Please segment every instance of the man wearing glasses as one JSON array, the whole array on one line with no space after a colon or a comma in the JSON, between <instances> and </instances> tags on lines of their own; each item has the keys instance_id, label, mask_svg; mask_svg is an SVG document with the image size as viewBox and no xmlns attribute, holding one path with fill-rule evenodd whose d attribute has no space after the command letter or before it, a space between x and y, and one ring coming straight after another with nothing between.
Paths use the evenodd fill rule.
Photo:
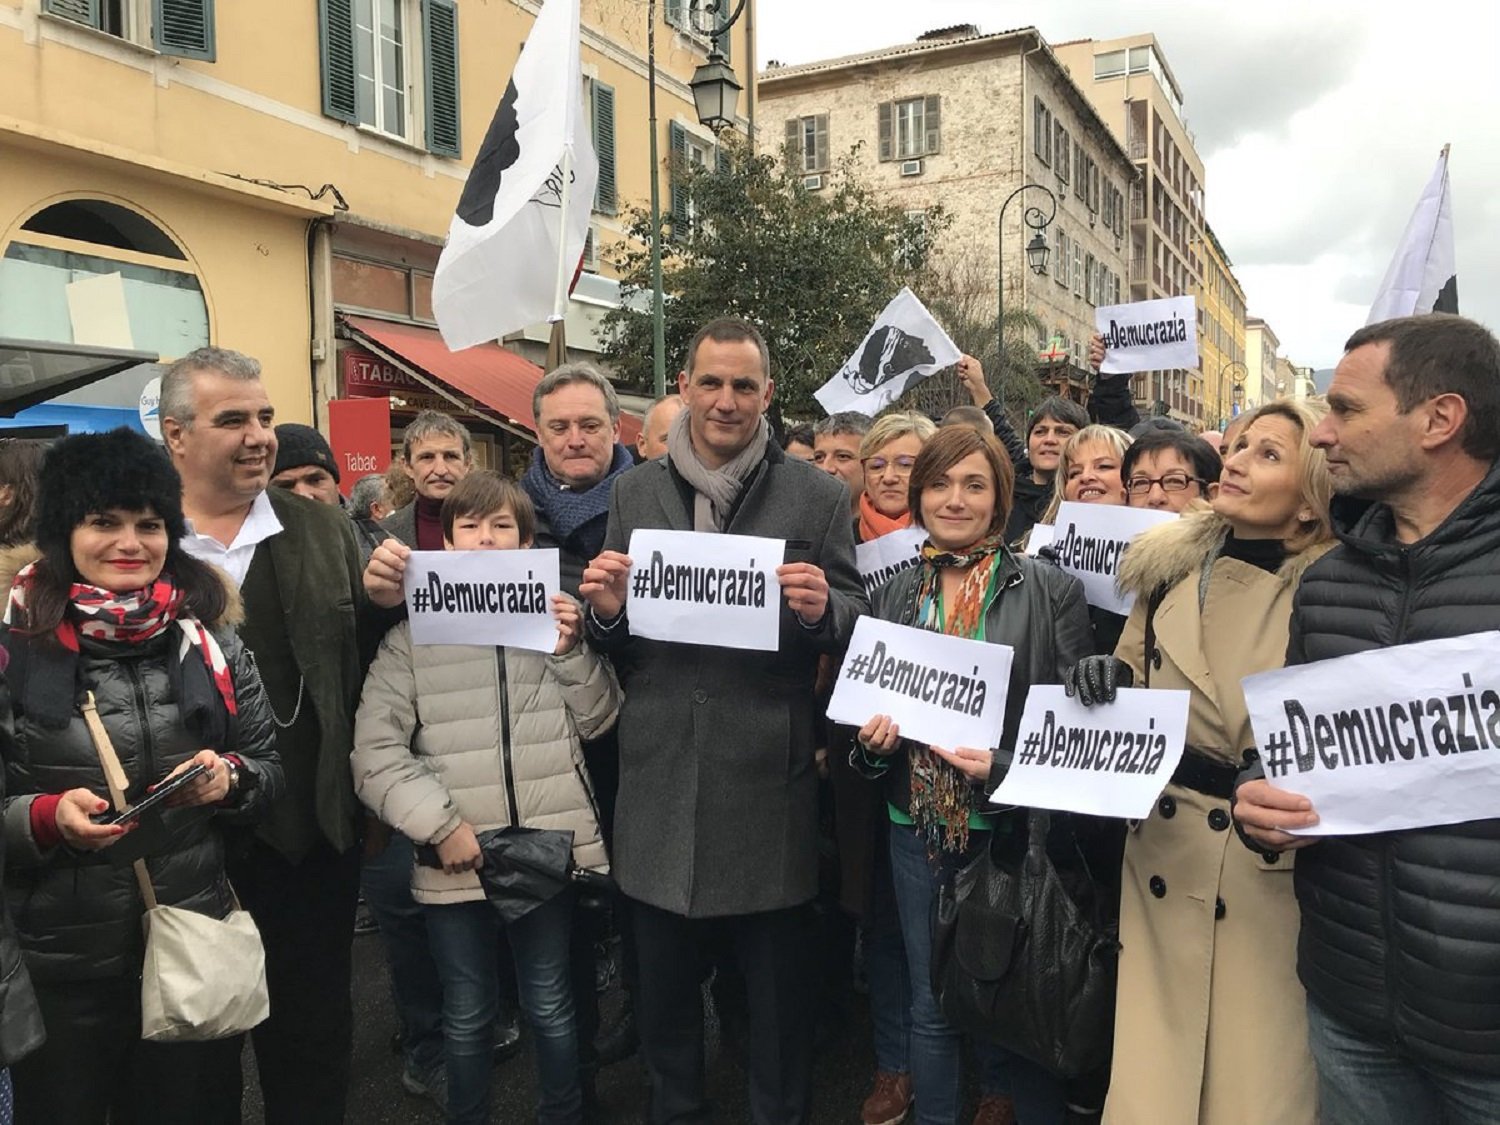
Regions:
<instances>
[{"instance_id":1,"label":"man wearing glasses","mask_svg":"<svg viewBox=\"0 0 1500 1125\"><path fill-rule=\"evenodd\" d=\"M1194 500L1210 500L1217 493L1222 464L1219 454L1203 439L1184 430L1153 429L1148 431L1130 445L1123 456L1121 468L1129 506L1181 513Z\"/></svg>"}]
</instances>

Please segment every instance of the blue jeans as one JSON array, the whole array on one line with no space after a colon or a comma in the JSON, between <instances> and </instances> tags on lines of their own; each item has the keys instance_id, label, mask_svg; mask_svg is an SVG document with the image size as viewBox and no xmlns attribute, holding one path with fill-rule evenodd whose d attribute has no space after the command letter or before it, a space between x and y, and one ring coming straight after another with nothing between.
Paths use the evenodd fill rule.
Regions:
<instances>
[{"instance_id":1,"label":"blue jeans","mask_svg":"<svg viewBox=\"0 0 1500 1125\"><path fill-rule=\"evenodd\" d=\"M453 1125L488 1122L490 1109L490 1077L493 1055L493 1026L500 1007L496 949L504 926L498 912L486 901L425 906L430 944L443 988L443 1016L447 1077L448 1121ZM582 1122L582 1100L574 1008L569 969L569 941L574 896L567 892L537 907L505 929L514 956L521 1006L532 1029L537 1060L539 1100L536 1121L547 1124Z\"/></svg>"},{"instance_id":2,"label":"blue jeans","mask_svg":"<svg viewBox=\"0 0 1500 1125\"><path fill-rule=\"evenodd\" d=\"M889 847L883 831L879 846L872 858L871 894L868 917L862 931L865 970L868 987L876 1066L878 1070L893 1073L907 1073L910 1068L910 1044L912 1028L911 987L906 953L892 879Z\"/></svg>"},{"instance_id":3,"label":"blue jeans","mask_svg":"<svg viewBox=\"0 0 1500 1125\"><path fill-rule=\"evenodd\" d=\"M361 893L379 928L386 955L395 1007L401 1028L403 1053L413 1068L425 1074L443 1063L442 988L429 944L427 924L423 908L413 899L410 888L414 849L411 840L395 831L381 854L364 862L361 874Z\"/></svg>"},{"instance_id":4,"label":"blue jeans","mask_svg":"<svg viewBox=\"0 0 1500 1125\"><path fill-rule=\"evenodd\" d=\"M914 827L892 823L890 830L890 851L893 878L909 969L912 1004L910 1059L917 1125L951 1125L958 1120L961 1098L961 1033L947 1024L938 1007L931 984L933 921L939 887L989 844L989 832L971 832L970 845L964 853L945 852L929 860L926 844ZM1010 1095L1020 1125L1061 1125L1066 1110L1063 1083L1040 1067L993 1044L975 1040L971 1046L980 1071L980 1093Z\"/></svg>"},{"instance_id":5,"label":"blue jeans","mask_svg":"<svg viewBox=\"0 0 1500 1125\"><path fill-rule=\"evenodd\" d=\"M1323 1125L1478 1125L1490 1125L1500 1119L1500 1078L1413 1060L1393 1044L1367 1039L1328 1015L1309 998L1308 1007L1309 1043L1318 1073L1320 1112Z\"/></svg>"}]
</instances>

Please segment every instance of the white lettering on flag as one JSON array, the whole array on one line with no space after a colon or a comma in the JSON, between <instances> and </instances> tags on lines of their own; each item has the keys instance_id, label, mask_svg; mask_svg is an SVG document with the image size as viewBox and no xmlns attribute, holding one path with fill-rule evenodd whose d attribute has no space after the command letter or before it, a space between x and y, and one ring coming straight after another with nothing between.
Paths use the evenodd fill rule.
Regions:
<instances>
[{"instance_id":1,"label":"white lettering on flag","mask_svg":"<svg viewBox=\"0 0 1500 1125\"><path fill-rule=\"evenodd\" d=\"M1099 370L1102 375L1197 367L1199 362L1195 297L1184 296L1098 307L1095 313L1097 331L1104 338L1105 354Z\"/></svg>"},{"instance_id":2,"label":"white lettering on flag","mask_svg":"<svg viewBox=\"0 0 1500 1125\"><path fill-rule=\"evenodd\" d=\"M1061 568L1081 579L1088 604L1114 613L1129 614L1135 596L1118 591L1116 583L1120 563L1125 550L1136 535L1152 527L1177 519L1176 513L1111 505L1065 502L1059 507L1050 548Z\"/></svg>"},{"instance_id":3,"label":"white lettering on flag","mask_svg":"<svg viewBox=\"0 0 1500 1125\"><path fill-rule=\"evenodd\" d=\"M631 635L666 641L772 652L779 648L782 596L775 572L785 555L785 540L728 534L641 529L632 532L628 550L633 563L628 582L628 622Z\"/></svg>"},{"instance_id":4,"label":"white lettering on flag","mask_svg":"<svg viewBox=\"0 0 1500 1125\"><path fill-rule=\"evenodd\" d=\"M1120 689L1114 703L1085 707L1057 685L1032 686L1018 731L1012 766L991 797L992 803L1053 809L1093 815L1143 819L1148 816L1184 754L1189 692L1176 690Z\"/></svg>"},{"instance_id":5,"label":"white lettering on flag","mask_svg":"<svg viewBox=\"0 0 1500 1125\"><path fill-rule=\"evenodd\" d=\"M868 593L872 593L897 573L916 565L920 558L920 549L927 537L926 530L910 526L856 545L856 564Z\"/></svg>"},{"instance_id":6,"label":"white lettering on flag","mask_svg":"<svg viewBox=\"0 0 1500 1125\"><path fill-rule=\"evenodd\" d=\"M1241 682L1267 781L1309 799L1320 821L1300 834L1335 835L1380 832L1493 818L1500 814L1500 632L1493 631L1375 650L1254 675Z\"/></svg>"},{"instance_id":7,"label":"white lettering on flag","mask_svg":"<svg viewBox=\"0 0 1500 1125\"><path fill-rule=\"evenodd\" d=\"M993 749L1002 732L1013 652L1010 647L946 635L865 616L858 619L827 712L829 719L861 727L877 714L890 715L904 737L945 748Z\"/></svg>"},{"instance_id":8,"label":"white lettering on flag","mask_svg":"<svg viewBox=\"0 0 1500 1125\"><path fill-rule=\"evenodd\" d=\"M963 354L909 288L904 287L883 311L859 347L834 377L813 394L828 414L854 410L872 417L922 379L957 363Z\"/></svg>"},{"instance_id":9,"label":"white lettering on flag","mask_svg":"<svg viewBox=\"0 0 1500 1125\"><path fill-rule=\"evenodd\" d=\"M552 654L558 641L557 624L552 615L551 597L560 591L560 562L558 549L523 549L519 550L413 551L406 564L404 586L413 645L504 645Z\"/></svg>"}]
</instances>

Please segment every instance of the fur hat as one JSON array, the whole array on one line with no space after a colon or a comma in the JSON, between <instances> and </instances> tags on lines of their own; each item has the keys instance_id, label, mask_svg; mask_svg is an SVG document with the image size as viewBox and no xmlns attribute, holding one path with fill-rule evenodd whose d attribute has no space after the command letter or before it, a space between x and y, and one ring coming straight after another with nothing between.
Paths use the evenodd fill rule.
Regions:
<instances>
[{"instance_id":1,"label":"fur hat","mask_svg":"<svg viewBox=\"0 0 1500 1125\"><path fill-rule=\"evenodd\" d=\"M182 481L164 449L140 433L122 428L105 433L72 435L59 441L48 451L42 465L36 511L36 543L47 557L69 558L72 531L90 514L117 508L132 512L150 509L164 520L171 544L178 544L186 532L181 499Z\"/></svg>"},{"instance_id":2,"label":"fur hat","mask_svg":"<svg viewBox=\"0 0 1500 1125\"><path fill-rule=\"evenodd\" d=\"M271 475L276 475L286 470L311 465L320 467L328 471L336 483L341 478L329 444L320 432L310 426L294 423L284 423L274 427L279 449Z\"/></svg>"}]
</instances>

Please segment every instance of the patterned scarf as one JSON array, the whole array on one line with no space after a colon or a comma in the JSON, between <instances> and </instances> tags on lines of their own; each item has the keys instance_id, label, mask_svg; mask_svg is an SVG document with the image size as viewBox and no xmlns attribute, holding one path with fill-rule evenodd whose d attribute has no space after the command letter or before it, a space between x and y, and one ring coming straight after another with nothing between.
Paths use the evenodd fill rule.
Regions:
<instances>
[{"instance_id":1,"label":"patterned scarf","mask_svg":"<svg viewBox=\"0 0 1500 1125\"><path fill-rule=\"evenodd\" d=\"M564 484L547 469L541 449L535 449L532 463L521 479L522 486L544 517L558 542L566 542L587 525L595 525L580 541L580 554L590 559L602 549L609 502L614 481L619 475L633 467L633 461L625 446L615 443L610 470L603 479L590 488L579 490Z\"/></svg>"},{"instance_id":2,"label":"patterned scarf","mask_svg":"<svg viewBox=\"0 0 1500 1125\"><path fill-rule=\"evenodd\" d=\"M943 551L929 542L922 546L915 627L972 639L982 639L983 617L1000 561L1004 556L1003 529L957 551ZM970 815L974 807L974 789L966 776L937 756L925 744L909 743L910 815L933 853L940 850L961 852L967 848ZM948 605L941 604L941 577L945 567L967 571L958 594Z\"/></svg>"},{"instance_id":3,"label":"patterned scarf","mask_svg":"<svg viewBox=\"0 0 1500 1125\"><path fill-rule=\"evenodd\" d=\"M165 572L149 586L138 591L122 594L84 583L72 584L69 610L53 633L65 653L74 661L81 650L81 638L121 644L140 644L177 626L182 635L176 651L176 664L186 676L201 666L230 716L238 714L234 686L225 656L210 632L196 618L179 614L185 594ZM27 619L27 600L36 569L34 562L17 573L3 621L24 633ZM189 662L188 657L196 648L199 659Z\"/></svg>"}]
</instances>

